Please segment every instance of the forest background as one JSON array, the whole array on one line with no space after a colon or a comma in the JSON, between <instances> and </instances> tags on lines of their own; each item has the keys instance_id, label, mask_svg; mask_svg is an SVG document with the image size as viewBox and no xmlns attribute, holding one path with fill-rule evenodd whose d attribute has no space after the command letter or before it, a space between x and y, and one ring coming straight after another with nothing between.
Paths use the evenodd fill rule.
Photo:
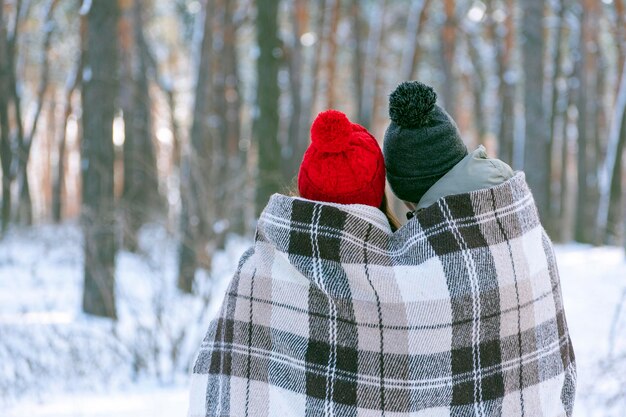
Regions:
<instances>
[{"instance_id":1,"label":"forest background","mask_svg":"<svg viewBox=\"0 0 626 417\"><path fill-rule=\"evenodd\" d=\"M388 121L387 96L401 81L416 79L435 86L441 104L455 118L470 150L483 143L490 154L525 172L544 224L553 241L626 247L624 146L626 142L626 4L623 0L312 0L0 0L0 90L1 240L51 224L68 225L80 242L80 308L85 315L118 319L119 254L150 252L141 242L142 230L159 230L171 243L173 283L180 294L200 295L213 278L215 258L234 239L252 239L256 217L273 192L287 192L293 185L302 156L309 142L308 128L318 111L335 107L382 139ZM402 204L393 198L394 209L403 217Z\"/></svg>"}]
</instances>

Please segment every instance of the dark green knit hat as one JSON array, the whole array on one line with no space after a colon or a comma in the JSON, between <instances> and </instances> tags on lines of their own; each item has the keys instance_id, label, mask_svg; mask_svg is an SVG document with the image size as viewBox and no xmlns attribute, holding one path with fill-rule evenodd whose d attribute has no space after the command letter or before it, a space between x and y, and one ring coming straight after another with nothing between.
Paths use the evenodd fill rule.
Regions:
<instances>
[{"instance_id":1,"label":"dark green knit hat","mask_svg":"<svg viewBox=\"0 0 626 417\"><path fill-rule=\"evenodd\" d=\"M433 88L417 81L401 83L391 94L389 100L389 114L391 122L385 133L383 149L388 181L395 195L402 200L417 203L430 187L469 153L462 140L458 129L453 119L440 107L436 104L437 96Z\"/></svg>"}]
</instances>

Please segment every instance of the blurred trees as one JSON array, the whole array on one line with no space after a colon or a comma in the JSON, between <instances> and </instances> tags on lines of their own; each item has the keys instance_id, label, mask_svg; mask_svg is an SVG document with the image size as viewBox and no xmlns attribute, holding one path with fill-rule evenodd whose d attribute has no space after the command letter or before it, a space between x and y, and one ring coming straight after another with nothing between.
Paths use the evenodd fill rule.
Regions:
<instances>
[{"instance_id":1,"label":"blurred trees","mask_svg":"<svg viewBox=\"0 0 626 417\"><path fill-rule=\"evenodd\" d=\"M84 6L82 12L87 15L87 34L82 88L83 126L84 134L81 147L82 159L81 165L83 182L81 220L83 230L85 263L84 272L83 310L88 314L116 318L115 295L115 257L116 249L114 179L114 165L115 155L113 141L113 122L116 111L116 102L118 95L118 30L119 8L117 2L106 0L94 0Z\"/></svg>"},{"instance_id":2,"label":"blurred trees","mask_svg":"<svg viewBox=\"0 0 626 417\"><path fill-rule=\"evenodd\" d=\"M256 200L256 214L260 214L272 194L280 190L282 179L280 166L281 162L281 149L278 141L279 123L279 98L280 92L278 84L279 59L282 55L278 34L278 2L273 0L257 0L257 19L256 26L259 49L259 55L257 63L257 92L254 127L253 134L257 144L258 158L258 168Z\"/></svg>"},{"instance_id":3,"label":"blurred trees","mask_svg":"<svg viewBox=\"0 0 626 417\"><path fill-rule=\"evenodd\" d=\"M178 287L185 292L191 292L196 268L199 266L210 267L210 263L199 264L203 253L212 252L212 248L208 247L212 234L213 213L217 202L208 192L214 185L211 172L214 168L211 152L214 141L215 134L211 129L211 116L210 101L212 94L211 69L215 58L213 52L213 20L215 12L214 0L207 0L204 12L203 26L196 76L192 126L190 134L189 149L182 164L181 173L181 198L182 202L181 221L181 242L180 246Z\"/></svg>"},{"instance_id":4,"label":"blurred trees","mask_svg":"<svg viewBox=\"0 0 626 417\"><path fill-rule=\"evenodd\" d=\"M544 106L544 52L545 48L544 31L544 18L545 0L526 0L522 3L522 21L521 36L524 79L524 107L525 119L524 164L527 180L532 191L542 221L549 225L553 220L549 217L550 211L550 142L548 135L546 113Z\"/></svg>"},{"instance_id":5,"label":"blurred trees","mask_svg":"<svg viewBox=\"0 0 626 417\"><path fill-rule=\"evenodd\" d=\"M309 140L308 131L316 113L331 106L346 112L351 119L366 126L381 140L388 122L386 97L400 81L417 78L434 86L447 110L454 116L470 149L482 142L490 153L525 171L551 238L596 243L624 241L624 183L626 18L623 0L599 2L592 0L449 0L443 1L267 0L123 0L100 2L96 0L0 0L0 158L2 181L2 234L12 224L68 220L83 212L86 241L86 281L104 267L103 280L112 289L112 261L118 248L141 252L140 231L145 224L160 223L179 241L178 287L191 292L197 268L210 270L214 252L226 244L229 234L251 235L256 217L272 193L283 191L292 183ZM78 5L96 7L102 18L77 13ZM121 59L107 57L114 49Z\"/></svg>"},{"instance_id":6,"label":"blurred trees","mask_svg":"<svg viewBox=\"0 0 626 417\"><path fill-rule=\"evenodd\" d=\"M11 66L10 66L12 50L5 17L4 12L5 7L4 0L0 1L0 162L2 165L2 184L1 228L0 233L4 234L8 226L10 220L11 198L11 174L12 154L8 112L9 100L9 91Z\"/></svg>"},{"instance_id":7,"label":"blurred trees","mask_svg":"<svg viewBox=\"0 0 626 417\"><path fill-rule=\"evenodd\" d=\"M153 218L161 207L157 171L152 118L152 103L148 76L155 77L155 69L151 59L151 52L144 34L144 13L142 3L150 3L144 0L120 0L121 15L119 28L120 42L120 80L121 84L120 95L120 106L122 110L124 123L123 164L124 168L123 185L121 200L123 215L123 242L125 247L132 251L137 251L137 234L141 226Z\"/></svg>"}]
</instances>

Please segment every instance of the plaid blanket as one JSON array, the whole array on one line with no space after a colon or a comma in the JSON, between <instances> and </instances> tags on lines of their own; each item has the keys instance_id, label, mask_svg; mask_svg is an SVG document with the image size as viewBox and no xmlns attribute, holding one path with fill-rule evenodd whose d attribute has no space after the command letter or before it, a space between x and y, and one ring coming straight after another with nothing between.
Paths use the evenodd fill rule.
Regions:
<instances>
[{"instance_id":1,"label":"plaid blanket","mask_svg":"<svg viewBox=\"0 0 626 417\"><path fill-rule=\"evenodd\" d=\"M189 416L282 416L333 416L337 417L396 416L507 416L548 417L571 416L574 400L576 375L574 357L563 309L559 279L551 242L541 226L531 193L521 172L498 187L442 198L392 234L383 213L372 207L353 205L332 205L274 194L259 220L254 247L243 256L228 289L219 316L211 322L193 369Z\"/></svg>"}]
</instances>

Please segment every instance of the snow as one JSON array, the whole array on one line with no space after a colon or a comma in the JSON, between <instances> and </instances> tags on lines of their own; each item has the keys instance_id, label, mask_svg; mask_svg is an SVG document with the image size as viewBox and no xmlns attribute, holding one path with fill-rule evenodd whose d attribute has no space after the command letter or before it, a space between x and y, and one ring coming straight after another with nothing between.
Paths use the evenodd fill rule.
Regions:
<instances>
[{"instance_id":1,"label":"snow","mask_svg":"<svg viewBox=\"0 0 626 417\"><path fill-rule=\"evenodd\" d=\"M121 252L116 261L119 323L114 324L107 320L88 317L81 313L82 264L81 235L76 224L61 226L44 226L28 229L13 229L0 243L0 417L69 417L184 416L186 412L189 368L209 320L216 313L229 280L241 254L250 245L246 239L231 238L223 251L214 256L212 271L197 273L198 295L181 295L175 288L176 262L176 240L162 228L156 226L144 229L140 238L141 254ZM569 244L555 247L568 323L576 354L578 370L578 395L574 417L624 417L626 408L626 398L622 397L607 405L626 382L623 370L626 366L626 309L618 312L617 305L626 294L626 261L621 248ZM621 362L611 362L609 357L625 357Z\"/></svg>"},{"instance_id":2,"label":"snow","mask_svg":"<svg viewBox=\"0 0 626 417\"><path fill-rule=\"evenodd\" d=\"M121 417L135 417L139 416L162 417L182 417L186 415L188 394L185 386L160 387L147 385L130 389L123 392L100 394L86 394L64 395L53 398L43 403L30 402L22 404L9 410L7 417Z\"/></svg>"},{"instance_id":3,"label":"snow","mask_svg":"<svg viewBox=\"0 0 626 417\"><path fill-rule=\"evenodd\" d=\"M140 236L140 253L120 252L116 259L116 289L119 319L117 323L85 315L81 312L82 290L82 240L79 228L75 225L46 226L29 229L14 229L0 241L0 416L46 415L55 416L75 416L176 415L167 404L176 404L183 415L186 410L186 393L189 370L211 317L216 314L227 285L240 256L249 246L249 240L232 237L228 242L225 249L214 257L211 273L198 271L196 278L197 295L182 294L175 288L177 241L162 228L157 226L145 228Z\"/></svg>"},{"instance_id":4,"label":"snow","mask_svg":"<svg viewBox=\"0 0 626 417\"><path fill-rule=\"evenodd\" d=\"M611 349L611 330L614 326L615 339L613 346L613 357L626 354L626 311L622 310L616 318L617 307L626 289L626 261L623 249L612 247L591 247L583 245L567 245L556 247L557 261L561 277L562 291L567 320L576 357L578 382L574 417L624 417L626 413L626 396L622 393L615 403L609 405L610 399L626 382L626 374L617 372L612 374L606 371L614 367L619 368L625 366L626 356L619 362L612 362L609 353Z\"/></svg>"}]
</instances>

